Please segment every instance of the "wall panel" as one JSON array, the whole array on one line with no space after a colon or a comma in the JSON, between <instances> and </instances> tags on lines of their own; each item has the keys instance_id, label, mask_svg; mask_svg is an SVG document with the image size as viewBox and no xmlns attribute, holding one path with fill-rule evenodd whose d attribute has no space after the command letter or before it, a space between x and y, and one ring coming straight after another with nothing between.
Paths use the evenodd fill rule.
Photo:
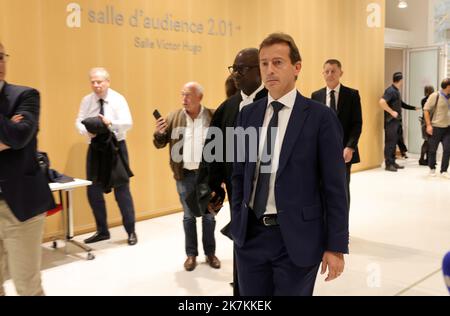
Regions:
<instances>
[{"instance_id":1,"label":"wall panel","mask_svg":"<svg viewBox=\"0 0 450 316\"><path fill-rule=\"evenodd\" d=\"M132 168L136 175L132 180L132 189L138 218L142 219L167 213L180 208L178 197L169 167L167 150L156 151L152 144L154 121L151 114L156 107L165 115L180 107L179 91L183 83L193 79L205 85L205 105L216 108L224 98L224 82L235 55L241 48L257 46L266 35L274 31L283 31L292 35L299 45L303 58L303 68L297 87L307 96L324 85L321 72L324 59L337 58L343 62L345 72L343 83L360 90L363 103L364 126L361 141L362 162L355 170L366 169L379 166L382 160L382 114L377 103L384 89L384 21L379 27L371 28L367 26L367 6L371 3L378 4L384 12L384 0L220 0L126 0L73 0L0 0L0 38L11 57L8 67L8 81L37 87L42 93L41 131L39 137L40 149L49 152L53 168L72 176L85 178L86 141L75 131L74 122L81 98L90 92L87 74L92 66L104 66L110 70L112 77L112 88L125 95L130 105L135 125L127 136ZM164 18L168 14L171 20L180 20L203 25L203 33L154 30L144 28L143 17ZM75 192L75 222L77 233L93 229L93 220L84 189ZM66 23L68 4L73 2L81 7L81 28L69 28ZM201 47L197 53L183 49L161 49L157 47L158 40ZM100 14L111 9L117 14L123 14L123 24L100 23ZM112 197L108 195L109 221L113 224L120 224L120 215ZM47 222L46 237L61 229L57 215ZM135 48L136 37L154 42L155 48ZM137 11L142 12L137 27L128 23ZM96 20L89 20L95 11Z\"/></svg>"}]
</instances>

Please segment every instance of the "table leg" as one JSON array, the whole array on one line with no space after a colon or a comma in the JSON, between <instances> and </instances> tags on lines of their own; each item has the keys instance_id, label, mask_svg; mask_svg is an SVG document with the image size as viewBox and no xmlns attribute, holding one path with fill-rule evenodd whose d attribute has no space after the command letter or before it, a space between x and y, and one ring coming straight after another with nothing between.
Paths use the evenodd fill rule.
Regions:
<instances>
[{"instance_id":1,"label":"table leg","mask_svg":"<svg viewBox=\"0 0 450 316\"><path fill-rule=\"evenodd\" d=\"M95 259L95 256L91 253L93 249L89 247L84 244L77 241L73 240L74 235L73 220L73 209L72 194L72 190L66 190L66 220L67 218L66 227L66 243L70 243L82 249L87 252L87 260L91 260Z\"/></svg>"}]
</instances>

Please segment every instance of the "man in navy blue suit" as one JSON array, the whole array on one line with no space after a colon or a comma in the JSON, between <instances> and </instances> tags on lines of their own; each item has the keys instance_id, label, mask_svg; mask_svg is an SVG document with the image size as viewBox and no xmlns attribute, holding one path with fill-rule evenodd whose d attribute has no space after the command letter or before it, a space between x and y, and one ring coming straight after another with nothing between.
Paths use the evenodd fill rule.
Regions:
<instances>
[{"instance_id":1,"label":"man in navy blue suit","mask_svg":"<svg viewBox=\"0 0 450 316\"><path fill-rule=\"evenodd\" d=\"M343 131L336 114L329 108L302 96L296 89L295 84L302 66L300 53L292 37L281 32L269 35L261 44L259 56L262 80L269 92L269 96L244 108L238 117L236 151L233 179L231 234L235 243L240 292L244 296L272 296L277 295L312 296L318 268L322 262L321 275L328 271L327 282L337 278L344 271L344 254L348 252L348 216L346 192L346 169L343 157ZM252 145L252 135L257 135L256 146Z\"/></svg>"}]
</instances>

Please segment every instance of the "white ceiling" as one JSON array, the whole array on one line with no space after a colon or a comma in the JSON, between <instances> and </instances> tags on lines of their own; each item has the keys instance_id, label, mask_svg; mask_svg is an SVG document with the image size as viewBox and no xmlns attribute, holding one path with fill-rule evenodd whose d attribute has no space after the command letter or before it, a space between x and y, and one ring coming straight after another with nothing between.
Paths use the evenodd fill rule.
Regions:
<instances>
[{"instance_id":1,"label":"white ceiling","mask_svg":"<svg viewBox=\"0 0 450 316\"><path fill-rule=\"evenodd\" d=\"M414 42L414 46L424 46L428 44L430 34L429 33L429 6L429 2L434 0L406 0L409 6L405 9L400 9L397 7L399 0L386 0L386 27L394 29L409 31L413 34Z\"/></svg>"}]
</instances>

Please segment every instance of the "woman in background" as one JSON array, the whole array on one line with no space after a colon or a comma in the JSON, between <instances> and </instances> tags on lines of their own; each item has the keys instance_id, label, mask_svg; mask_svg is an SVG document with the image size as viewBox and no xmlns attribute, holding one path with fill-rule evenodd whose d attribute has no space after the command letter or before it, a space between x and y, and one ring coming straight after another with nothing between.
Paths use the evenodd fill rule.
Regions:
<instances>
[{"instance_id":1,"label":"woman in background","mask_svg":"<svg viewBox=\"0 0 450 316\"><path fill-rule=\"evenodd\" d=\"M428 166L428 157L427 155L429 146L428 145L428 140L429 136L426 132L426 128L423 116L422 116L421 120L421 124L422 136L424 140L424 142L421 148L421 155L419 161L419 165ZM423 111L424 106L426 103L429 97L434 91L434 87L432 86L425 86L424 91L424 95L426 96L422 99L421 103L422 109Z\"/></svg>"}]
</instances>

